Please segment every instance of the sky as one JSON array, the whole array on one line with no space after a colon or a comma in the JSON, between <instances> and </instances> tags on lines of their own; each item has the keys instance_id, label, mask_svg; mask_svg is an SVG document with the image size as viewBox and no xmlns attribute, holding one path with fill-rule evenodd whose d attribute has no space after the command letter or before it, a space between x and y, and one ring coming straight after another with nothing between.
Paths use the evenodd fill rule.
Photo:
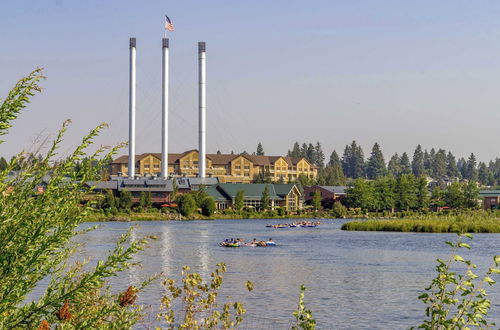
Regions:
<instances>
[{"instance_id":1,"label":"sky","mask_svg":"<svg viewBox=\"0 0 500 330\"><path fill-rule=\"evenodd\" d=\"M281 0L140 1L122 0L2 0L0 4L0 98L4 98L16 81L36 67L43 67L47 80L41 84L44 88L21 114L0 147L0 156L9 157L22 150L31 150L46 138L53 138L65 118L73 121L60 150L61 156L72 150L89 130L103 121L111 125L96 140L96 145L114 145L128 139L128 85L129 37L137 37L137 152L159 152L161 143L161 41L164 31L164 14L168 14L176 28L170 34L170 85L169 150L174 153L197 148L197 41L207 41L207 149L209 153L255 151L258 142L262 142L266 154L285 154L295 141L321 143L327 159L334 148L341 155L346 144L356 139L368 157L374 142L380 143L387 161L393 153L409 152L410 158L418 143L425 149L440 148L452 151L457 157L466 157L473 151L479 160L486 161L500 156L500 2L452 0L432 1L317 0L311 1Z\"/></svg>"}]
</instances>

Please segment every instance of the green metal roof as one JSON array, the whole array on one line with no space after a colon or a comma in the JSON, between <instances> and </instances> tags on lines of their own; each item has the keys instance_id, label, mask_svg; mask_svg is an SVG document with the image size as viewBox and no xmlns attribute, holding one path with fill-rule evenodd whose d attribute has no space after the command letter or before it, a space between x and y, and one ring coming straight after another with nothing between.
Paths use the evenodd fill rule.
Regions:
<instances>
[{"instance_id":1,"label":"green metal roof","mask_svg":"<svg viewBox=\"0 0 500 330\"><path fill-rule=\"evenodd\" d=\"M276 192L273 184L249 184L227 183L219 184L219 186L230 198L234 199L239 191L243 191L245 199L251 198L260 199L265 188L265 186L268 186L269 193L270 199L281 199Z\"/></svg>"},{"instance_id":2,"label":"green metal roof","mask_svg":"<svg viewBox=\"0 0 500 330\"><path fill-rule=\"evenodd\" d=\"M225 196L222 192L218 190L216 186L208 186L204 189L207 194L212 197L217 201L227 201L229 198Z\"/></svg>"},{"instance_id":3,"label":"green metal roof","mask_svg":"<svg viewBox=\"0 0 500 330\"><path fill-rule=\"evenodd\" d=\"M479 192L479 195L482 197L499 197L500 195L500 190L483 190Z\"/></svg>"},{"instance_id":4,"label":"green metal roof","mask_svg":"<svg viewBox=\"0 0 500 330\"><path fill-rule=\"evenodd\" d=\"M295 185L296 184L273 184L276 194L282 197L288 195Z\"/></svg>"}]
</instances>

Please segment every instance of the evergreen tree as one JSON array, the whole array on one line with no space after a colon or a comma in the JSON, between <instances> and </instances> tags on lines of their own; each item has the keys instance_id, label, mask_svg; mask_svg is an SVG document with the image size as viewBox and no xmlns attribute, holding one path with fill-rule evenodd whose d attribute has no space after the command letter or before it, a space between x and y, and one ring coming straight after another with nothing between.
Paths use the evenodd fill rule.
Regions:
<instances>
[{"instance_id":1,"label":"evergreen tree","mask_svg":"<svg viewBox=\"0 0 500 330\"><path fill-rule=\"evenodd\" d=\"M434 164L435 160L436 152L434 148L432 148L429 154L428 165L428 174L430 177L435 178L434 171Z\"/></svg>"},{"instance_id":2,"label":"evergreen tree","mask_svg":"<svg viewBox=\"0 0 500 330\"><path fill-rule=\"evenodd\" d=\"M342 160L342 166L344 174L348 177L351 178L353 177L353 172L352 167L351 165L353 156L353 152L350 145L346 145L343 155Z\"/></svg>"},{"instance_id":3,"label":"evergreen tree","mask_svg":"<svg viewBox=\"0 0 500 330\"><path fill-rule=\"evenodd\" d=\"M270 198L268 185L265 185L264 189L262 193L261 200L261 208L262 210L266 210L269 208L270 204Z\"/></svg>"},{"instance_id":4,"label":"evergreen tree","mask_svg":"<svg viewBox=\"0 0 500 330\"><path fill-rule=\"evenodd\" d=\"M0 171L1 171L5 170L8 166L8 163L4 157L0 157Z\"/></svg>"},{"instance_id":5,"label":"evergreen tree","mask_svg":"<svg viewBox=\"0 0 500 330\"><path fill-rule=\"evenodd\" d=\"M412 171L415 176L418 177L425 175L424 156L421 145L419 144L415 149L411 165L412 167Z\"/></svg>"},{"instance_id":6,"label":"evergreen tree","mask_svg":"<svg viewBox=\"0 0 500 330\"><path fill-rule=\"evenodd\" d=\"M324 168L319 170L318 174L317 185L337 186L346 184L346 179L341 166L338 164L334 165L329 165Z\"/></svg>"},{"instance_id":7,"label":"evergreen tree","mask_svg":"<svg viewBox=\"0 0 500 330\"><path fill-rule=\"evenodd\" d=\"M295 143L291 152L289 152L289 156L298 158L301 157L301 151L300 146L298 142L295 142Z\"/></svg>"},{"instance_id":8,"label":"evergreen tree","mask_svg":"<svg viewBox=\"0 0 500 330\"><path fill-rule=\"evenodd\" d=\"M477 181L478 179L478 174L475 155L472 152L465 166L466 168L464 178L469 180L472 181Z\"/></svg>"},{"instance_id":9,"label":"evergreen tree","mask_svg":"<svg viewBox=\"0 0 500 330\"><path fill-rule=\"evenodd\" d=\"M401 156L400 160L401 174L411 174L412 172L412 170L409 158L406 152L404 152Z\"/></svg>"},{"instance_id":10,"label":"evergreen tree","mask_svg":"<svg viewBox=\"0 0 500 330\"><path fill-rule=\"evenodd\" d=\"M354 140L351 146L351 147L354 153L353 154L353 162L352 166L353 170L353 178L365 178L366 176L366 166L364 158L364 154L362 149L360 145L356 147L356 143Z\"/></svg>"},{"instance_id":11,"label":"evergreen tree","mask_svg":"<svg viewBox=\"0 0 500 330\"><path fill-rule=\"evenodd\" d=\"M402 172L400 159L398 154L396 152L391 158L389 161L388 166L388 170L389 174L395 177L398 177L401 173Z\"/></svg>"},{"instance_id":12,"label":"evergreen tree","mask_svg":"<svg viewBox=\"0 0 500 330\"><path fill-rule=\"evenodd\" d=\"M447 175L450 179L459 178L460 178L461 175L459 170L457 164L455 157L451 152L448 152L447 158L446 160L447 164L447 168L446 173L447 171Z\"/></svg>"},{"instance_id":13,"label":"evergreen tree","mask_svg":"<svg viewBox=\"0 0 500 330\"><path fill-rule=\"evenodd\" d=\"M240 211L243 209L244 205L244 192L243 190L239 190L236 195L235 199L235 203L234 206L236 210Z\"/></svg>"},{"instance_id":14,"label":"evergreen tree","mask_svg":"<svg viewBox=\"0 0 500 330\"><path fill-rule=\"evenodd\" d=\"M443 149L439 149L437 153L435 155L433 165L433 176L436 180L441 181L446 177L447 171L447 160L446 153Z\"/></svg>"},{"instance_id":15,"label":"evergreen tree","mask_svg":"<svg viewBox=\"0 0 500 330\"><path fill-rule=\"evenodd\" d=\"M478 181L483 185L488 185L489 177L489 175L490 173L488 168L484 162L480 162L478 168Z\"/></svg>"},{"instance_id":16,"label":"evergreen tree","mask_svg":"<svg viewBox=\"0 0 500 330\"><path fill-rule=\"evenodd\" d=\"M256 155L263 155L265 154L264 151L263 147L260 141L257 146L256 153Z\"/></svg>"},{"instance_id":17,"label":"evergreen tree","mask_svg":"<svg viewBox=\"0 0 500 330\"><path fill-rule=\"evenodd\" d=\"M217 150L217 154L220 155L221 155L221 151L219 150Z\"/></svg>"},{"instance_id":18,"label":"evergreen tree","mask_svg":"<svg viewBox=\"0 0 500 330\"><path fill-rule=\"evenodd\" d=\"M117 202L115 197L113 194L112 190L108 189L105 192L104 197L101 204L101 208L106 209L117 207Z\"/></svg>"},{"instance_id":19,"label":"evergreen tree","mask_svg":"<svg viewBox=\"0 0 500 330\"><path fill-rule=\"evenodd\" d=\"M430 155L426 149L424 152L424 157L423 155L424 161L424 171L426 176L431 176L431 172L432 164Z\"/></svg>"},{"instance_id":20,"label":"evergreen tree","mask_svg":"<svg viewBox=\"0 0 500 330\"><path fill-rule=\"evenodd\" d=\"M462 157L460 158L459 158L457 162L457 166L460 172L461 177L465 178L465 177L467 174L467 168L466 164L467 164L466 160Z\"/></svg>"},{"instance_id":21,"label":"evergreen tree","mask_svg":"<svg viewBox=\"0 0 500 330\"><path fill-rule=\"evenodd\" d=\"M323 168L325 164L324 165L325 160L325 156L321 146L320 142L318 141L315 146L315 155L316 161L315 165L319 167L319 168Z\"/></svg>"},{"instance_id":22,"label":"evergreen tree","mask_svg":"<svg viewBox=\"0 0 500 330\"><path fill-rule=\"evenodd\" d=\"M306 143L303 143L300 151L300 156L298 157L302 157L307 159L308 151L308 147Z\"/></svg>"},{"instance_id":23,"label":"evergreen tree","mask_svg":"<svg viewBox=\"0 0 500 330\"><path fill-rule=\"evenodd\" d=\"M312 143L309 143L307 147L305 158L312 164L316 164L317 162L317 160L315 148Z\"/></svg>"},{"instance_id":24,"label":"evergreen tree","mask_svg":"<svg viewBox=\"0 0 500 330\"><path fill-rule=\"evenodd\" d=\"M371 155L367 163L367 175L368 179L373 179L371 180L377 179L386 175L387 171L383 154L378 143L375 143L372 149Z\"/></svg>"},{"instance_id":25,"label":"evergreen tree","mask_svg":"<svg viewBox=\"0 0 500 330\"><path fill-rule=\"evenodd\" d=\"M342 166L342 163L336 151L334 149L330 157L328 165L331 166L337 165Z\"/></svg>"},{"instance_id":26,"label":"evergreen tree","mask_svg":"<svg viewBox=\"0 0 500 330\"><path fill-rule=\"evenodd\" d=\"M322 193L318 190L317 189L314 193L311 203L311 204L316 211L320 209L321 209L322 204L321 206L322 199L321 194Z\"/></svg>"}]
</instances>

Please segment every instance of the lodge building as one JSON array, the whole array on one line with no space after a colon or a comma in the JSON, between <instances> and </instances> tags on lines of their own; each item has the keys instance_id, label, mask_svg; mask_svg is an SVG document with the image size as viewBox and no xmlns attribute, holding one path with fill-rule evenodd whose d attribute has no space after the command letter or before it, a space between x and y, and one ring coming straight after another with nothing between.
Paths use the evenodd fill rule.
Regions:
<instances>
[{"instance_id":1,"label":"lodge building","mask_svg":"<svg viewBox=\"0 0 500 330\"><path fill-rule=\"evenodd\" d=\"M268 177L274 182L282 181L286 183L295 181L301 174L311 179L317 179L318 168L309 162L304 158L300 158L280 156L271 156L251 155L243 154L239 155L233 154L207 154L206 159L206 176L218 178L221 183L251 183L259 176ZM190 150L183 153L170 153L168 156L168 176L195 177L198 175L198 150ZM161 171L161 153L145 153L136 156L135 173L139 176L157 176ZM128 176L128 156L124 155L114 160L110 163L110 174L113 176Z\"/></svg>"}]
</instances>

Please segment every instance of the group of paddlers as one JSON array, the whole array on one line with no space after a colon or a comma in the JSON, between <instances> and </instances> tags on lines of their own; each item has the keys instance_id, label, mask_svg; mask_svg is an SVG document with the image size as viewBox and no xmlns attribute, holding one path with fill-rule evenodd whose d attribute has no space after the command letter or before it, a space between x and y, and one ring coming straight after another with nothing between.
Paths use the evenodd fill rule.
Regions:
<instances>
[{"instance_id":1,"label":"group of paddlers","mask_svg":"<svg viewBox=\"0 0 500 330\"><path fill-rule=\"evenodd\" d=\"M269 224L265 226L267 227L272 228L289 228L308 227L315 227L322 223L318 221L315 222L311 221L299 221L301 222L285 223L273 225Z\"/></svg>"},{"instance_id":2,"label":"group of paddlers","mask_svg":"<svg viewBox=\"0 0 500 330\"><path fill-rule=\"evenodd\" d=\"M262 241L264 240L258 241L255 237L251 242L245 243L245 239L239 238L230 238L232 239L227 239L222 242L218 243L222 246L225 247L258 247L273 246L277 244L270 237L268 241Z\"/></svg>"}]
</instances>

